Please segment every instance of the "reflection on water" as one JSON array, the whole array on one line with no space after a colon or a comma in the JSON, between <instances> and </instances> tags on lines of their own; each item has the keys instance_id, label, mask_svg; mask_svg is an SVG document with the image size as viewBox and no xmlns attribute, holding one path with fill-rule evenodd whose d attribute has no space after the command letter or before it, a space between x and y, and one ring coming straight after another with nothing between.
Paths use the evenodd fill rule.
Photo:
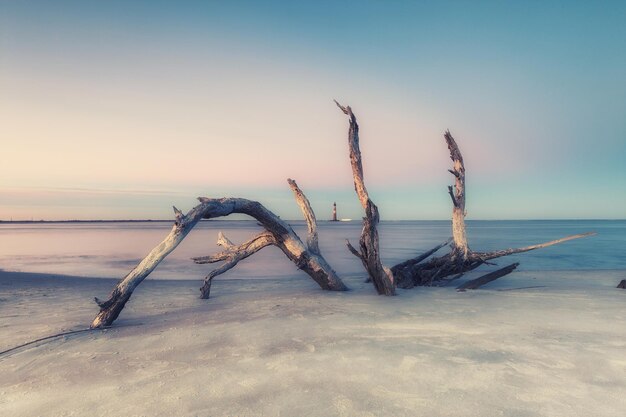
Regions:
<instances>
[{"instance_id":1,"label":"reflection on water","mask_svg":"<svg viewBox=\"0 0 626 417\"><path fill-rule=\"evenodd\" d=\"M169 223L152 222L148 223L112 223L0 224L0 268L6 270L54 273L94 277L121 278L144 256L167 235L171 227ZM528 245L587 231L596 231L599 235L507 258L506 262L521 261L520 269L534 270L605 269L626 269L626 221L468 221L469 244L476 250L488 250ZM188 258L214 253L220 250L215 244L218 231L222 231L235 243L242 242L262 230L254 221L202 221L150 277L158 279L199 279L212 269L214 265L195 265ZM383 261L389 265L407 259L447 239L450 234L450 223L446 221L399 221L381 223L380 232ZM362 224L354 222L319 222L320 246L326 258L340 275L364 274L361 264L345 249L345 238L357 244ZM267 247L224 275L222 279L235 278L296 276L302 273L275 247ZM292 221L292 225L302 238L307 230L302 221Z\"/></svg>"}]
</instances>

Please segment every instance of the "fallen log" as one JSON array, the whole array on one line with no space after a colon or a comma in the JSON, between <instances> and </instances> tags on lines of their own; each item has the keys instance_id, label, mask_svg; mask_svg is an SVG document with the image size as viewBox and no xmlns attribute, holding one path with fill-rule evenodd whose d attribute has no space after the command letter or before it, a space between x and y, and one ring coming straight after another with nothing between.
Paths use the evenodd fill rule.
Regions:
<instances>
[{"instance_id":1,"label":"fallen log","mask_svg":"<svg viewBox=\"0 0 626 417\"><path fill-rule=\"evenodd\" d=\"M484 275L475 279L468 281L457 287L457 291L464 291L470 289L477 289L486 284L504 276L509 274L519 266L519 263L514 263L512 264L500 269Z\"/></svg>"},{"instance_id":2,"label":"fallen log","mask_svg":"<svg viewBox=\"0 0 626 417\"><path fill-rule=\"evenodd\" d=\"M162 242L158 245L124 278L115 286L108 299L104 301L94 298L100 309L90 328L100 328L109 326L115 321L130 298L134 290L158 265L167 255L173 251L200 220L227 216L236 213L246 214L256 219L277 241L276 245L284 252L287 257L306 273L323 289L327 290L342 291L348 289L319 252L314 252L308 249L289 225L258 202L240 198L224 198L218 199L199 197L200 204L191 209L186 215L174 207L176 220L170 232ZM210 293L210 283L209 287L201 291L202 295ZM221 271L222 273L231 268L241 259ZM248 250L253 249L252 244ZM257 247L261 243L257 241Z\"/></svg>"}]
</instances>

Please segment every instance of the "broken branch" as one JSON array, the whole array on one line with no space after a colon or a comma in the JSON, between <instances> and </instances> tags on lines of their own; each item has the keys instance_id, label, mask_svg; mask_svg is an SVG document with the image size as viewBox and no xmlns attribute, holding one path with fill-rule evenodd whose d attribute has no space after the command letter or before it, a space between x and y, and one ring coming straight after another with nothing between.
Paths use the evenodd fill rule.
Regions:
<instances>
[{"instance_id":1,"label":"broken branch","mask_svg":"<svg viewBox=\"0 0 626 417\"><path fill-rule=\"evenodd\" d=\"M586 237L595 235L595 232L588 232L579 234L572 235L551 241L519 248L513 248L502 250L483 253L475 252L473 255L485 261L488 260L510 255L520 253L526 252L537 249L544 248L568 241Z\"/></svg>"},{"instance_id":2,"label":"broken branch","mask_svg":"<svg viewBox=\"0 0 626 417\"><path fill-rule=\"evenodd\" d=\"M307 246L310 251L318 255L320 251L319 249L317 227L316 218L314 213L307 198L298 186L295 180L289 179L287 180L294 194L296 201L300 208L306 221L308 229L307 240Z\"/></svg>"},{"instance_id":3,"label":"broken branch","mask_svg":"<svg viewBox=\"0 0 626 417\"><path fill-rule=\"evenodd\" d=\"M263 232L244 243L237 246L231 244L226 251L221 252L216 255L192 258L196 264L214 263L219 261L226 260L224 264L213 270L205 277L203 286L200 289L202 299L209 299L211 284L213 278L228 271L237 265L239 261L247 258L265 247L278 244L275 238L270 232ZM229 242L231 242L220 233L221 237ZM217 243L220 244L220 238Z\"/></svg>"},{"instance_id":4,"label":"broken branch","mask_svg":"<svg viewBox=\"0 0 626 417\"><path fill-rule=\"evenodd\" d=\"M464 291L470 289L477 289L482 286L497 279L506 275L510 273L518 267L520 263L514 263L505 267L490 273L484 275L478 278L468 281L457 287L457 291Z\"/></svg>"}]
</instances>

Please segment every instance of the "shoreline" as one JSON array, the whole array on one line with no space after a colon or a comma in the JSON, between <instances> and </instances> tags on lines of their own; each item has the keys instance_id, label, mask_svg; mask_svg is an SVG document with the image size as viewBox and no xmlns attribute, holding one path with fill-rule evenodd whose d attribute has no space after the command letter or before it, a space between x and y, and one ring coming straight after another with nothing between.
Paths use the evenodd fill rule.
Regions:
<instances>
[{"instance_id":1,"label":"shoreline","mask_svg":"<svg viewBox=\"0 0 626 417\"><path fill-rule=\"evenodd\" d=\"M0 224L36 224L59 223L144 223L173 223L174 219L93 219L89 220L0 220ZM621 222L626 221L626 218L578 218L530 219L470 219L465 222L561 222L565 221L582 222ZM450 219L443 218L441 219L383 219L380 223L407 222L445 222L450 223ZM254 219L244 219L215 218L211 219L202 219L201 222L258 222ZM327 219L317 219L318 222L327 223L359 223L360 219L341 219L337 220ZM302 219L284 219L288 222L306 222Z\"/></svg>"},{"instance_id":2,"label":"shoreline","mask_svg":"<svg viewBox=\"0 0 626 417\"><path fill-rule=\"evenodd\" d=\"M75 275L69 274L6 270L0 268L0 283L8 281L12 282L16 279L27 280L31 283L41 280L77 281L81 282L90 281L117 283L124 277L100 277ZM607 269L534 269L519 268L508 278L515 277L545 274L549 276L560 276L560 279L567 279L567 275L585 275L606 274L615 275L617 285L620 276L626 277L626 269L615 268ZM298 274L278 277L263 276L247 277L235 277L226 275L216 278L213 283L224 281L257 282L270 281L283 282L311 280L307 276ZM200 276L196 279L182 278L157 278L150 276L143 282L182 283L196 283L200 285L205 277ZM462 279L454 282L459 283L487 273L492 269L481 269L481 270L467 272ZM356 274L348 273L341 275L349 280L353 279L356 275L365 280L364 273ZM497 285L499 288L501 283L506 282L506 278L494 282L491 286ZM455 288L454 284L448 287L432 287L435 288ZM485 290L490 287L480 287ZM415 289L410 289L405 291L415 291Z\"/></svg>"}]
</instances>

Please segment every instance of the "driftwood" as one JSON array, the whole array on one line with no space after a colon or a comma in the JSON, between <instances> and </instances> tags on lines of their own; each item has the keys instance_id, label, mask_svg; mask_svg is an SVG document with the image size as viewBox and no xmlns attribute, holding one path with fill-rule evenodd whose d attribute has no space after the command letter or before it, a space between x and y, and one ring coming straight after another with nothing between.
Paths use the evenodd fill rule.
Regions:
<instances>
[{"instance_id":1,"label":"driftwood","mask_svg":"<svg viewBox=\"0 0 626 417\"><path fill-rule=\"evenodd\" d=\"M219 267L211 271L204 280L204 284L200 289L202 299L207 299L209 298L212 279L217 276L226 272L238 264L238 262L252 255L267 246L273 245L277 245L277 240L272 233L266 231L239 245L235 245L220 232L218 238L217 244L226 248L226 250L214 255L192 258L196 264L203 264L227 261Z\"/></svg>"},{"instance_id":2,"label":"driftwood","mask_svg":"<svg viewBox=\"0 0 626 417\"><path fill-rule=\"evenodd\" d=\"M360 250L355 249L347 240L347 244L349 251L360 259L376 289L378 294L395 295L395 287L393 275L390 269L383 265L380 258L379 241L377 226L379 222L379 212L377 207L370 198L364 183L363 169L359 141L359 128L356 117L349 106L342 106L335 100L336 105L349 117L349 132L348 137L350 160L353 173L355 190L361 204L365 211L365 215L359 244Z\"/></svg>"},{"instance_id":3,"label":"driftwood","mask_svg":"<svg viewBox=\"0 0 626 417\"><path fill-rule=\"evenodd\" d=\"M452 240L452 237L446 241L423 253L414 258L407 260L396 265L391 268L392 273L395 275L406 269L410 267L418 264L426 259L431 256L445 246L449 244Z\"/></svg>"},{"instance_id":4,"label":"driftwood","mask_svg":"<svg viewBox=\"0 0 626 417\"><path fill-rule=\"evenodd\" d=\"M208 274L201 289L201 298L209 298L212 278L233 268L241 261L267 246L273 245L281 249L285 255L325 290L344 291L346 287L321 254L319 248L315 216L307 199L294 181L287 180L307 222L308 231L306 246L289 225L258 202L240 198L214 199L199 197L200 204L184 214L174 206L176 220L169 234L116 285L107 300L94 299L101 309L91 324L91 329L107 327L115 321L136 288L157 266L167 255L173 251L200 220L227 216L234 213L247 214L255 219L266 231L237 246L220 233L217 243L225 249L218 254L193 258L197 264L225 262ZM365 186L359 140L359 128L356 117L349 106L343 106L335 101L337 105L349 118L349 131L348 138L350 157L356 193L365 212L358 250L346 241L349 251L359 258L379 294L394 295L396 287L409 288L420 285L445 285L493 259L549 246L595 234L584 233L525 247L486 252L474 252L469 248L465 227L465 166L459 147L448 130L444 136L454 166L449 171L455 178L454 186L448 187L453 206L452 213L452 241L447 241L416 257L387 268L381 262L377 227L380 219L378 208L370 198ZM516 263L461 285L459 289L477 288L509 273L516 268ZM440 257L432 256L449 243L450 252ZM626 282L622 281L618 287L626 287Z\"/></svg>"},{"instance_id":5,"label":"driftwood","mask_svg":"<svg viewBox=\"0 0 626 417\"><path fill-rule=\"evenodd\" d=\"M548 242L521 248L515 248L489 252L475 252L470 249L466 235L465 218L466 214L465 167L462 154L455 140L449 131L445 132L444 136L453 165L448 171L455 177L455 184L447 188L452 201L452 235L449 253L439 257L431 257L436 252L448 244L449 240L416 257L400 263L390 268L383 266L381 261L377 226L379 222L379 210L370 198L364 183L362 161L359 143L359 127L355 116L350 106L342 106L335 100L336 105L349 117L349 132L348 137L350 156L356 194L365 211L359 249L355 248L346 240L349 251L361 260L365 269L379 294L395 295L395 287L407 289L415 286L434 285L445 285L461 277L464 273L479 267L492 259L545 247L595 234L587 233L570 236ZM500 270L500 274L494 280L511 272L516 268L510 266Z\"/></svg>"},{"instance_id":6,"label":"driftwood","mask_svg":"<svg viewBox=\"0 0 626 417\"><path fill-rule=\"evenodd\" d=\"M464 291L470 289L477 289L486 284L506 275L510 273L518 267L520 263L514 263L505 267L464 283L456 289L460 291Z\"/></svg>"},{"instance_id":7,"label":"driftwood","mask_svg":"<svg viewBox=\"0 0 626 417\"><path fill-rule=\"evenodd\" d=\"M265 231L240 245L235 245L220 232L217 244L227 249L215 255L192 258L195 263L202 264L226 261L223 265L208 274L201 289L201 298L209 298L211 281L215 277L231 269L240 261L248 257L267 246L273 245L279 247L297 266L299 257L293 251L294 242L299 251L297 242L301 243L300 239L290 227L287 234L275 227L269 228ZM289 184L306 221L308 229L306 245L309 256L315 259L316 264L323 265L325 273L332 274L334 282L332 286L325 288L325 282L319 283L322 288L336 290L343 290L347 289L323 257L319 249L316 217L308 200L294 180L288 179ZM309 269L302 268L317 281L317 273Z\"/></svg>"},{"instance_id":8,"label":"driftwood","mask_svg":"<svg viewBox=\"0 0 626 417\"><path fill-rule=\"evenodd\" d=\"M199 197L200 204L193 208L186 214L174 208L176 220L172 229L166 238L149 253L130 273L117 284L106 301L95 298L96 303L100 306L100 311L91 324L91 328L100 328L109 326L115 321L136 288L157 266L167 255L173 251L200 220L221 217L236 213L246 214L256 219L276 241L270 242L280 248L290 260L311 277L322 289L340 291L348 289L319 252L317 245L310 243L317 240L316 233L314 239L309 232L309 242L313 250L307 248L289 225L258 202L240 198L229 198L215 199ZM223 256L223 260L229 260L222 268L221 274L231 268L240 260L259 250L269 235L261 234L246 249L252 252L244 256L247 252L240 251L239 255ZM200 289L202 294L208 296L211 278L210 273L205 282L209 282L209 288ZM292 188L299 190L293 181L289 181Z\"/></svg>"},{"instance_id":9,"label":"driftwood","mask_svg":"<svg viewBox=\"0 0 626 417\"><path fill-rule=\"evenodd\" d=\"M453 204L452 219L452 233L453 235L452 256L461 259L467 258L469 253L469 249L466 236L466 232L464 219L466 215L465 206L465 168L461 152L449 131L446 131L444 135L453 163L453 169L448 170L455 178L454 190L451 185L447 188Z\"/></svg>"},{"instance_id":10,"label":"driftwood","mask_svg":"<svg viewBox=\"0 0 626 417\"><path fill-rule=\"evenodd\" d=\"M467 239L464 219L466 214L465 209L466 194L465 189L465 167L461 152L455 140L448 130L444 135L454 167L448 171L455 177L455 185L447 188L453 204L452 219L452 240L450 252L440 257L431 258L425 262L427 255L397 264L391 268L397 286L401 288L411 288L415 286L432 285L449 282L457 278L464 273L472 270L486 263L490 260L513 254L525 252L596 234L591 232L574 235L543 243L520 248L514 248L489 252L474 252L469 247ZM499 278L513 271L516 267L510 266L477 279L489 277L489 281ZM429 256L444 245L441 245L428 252Z\"/></svg>"}]
</instances>

